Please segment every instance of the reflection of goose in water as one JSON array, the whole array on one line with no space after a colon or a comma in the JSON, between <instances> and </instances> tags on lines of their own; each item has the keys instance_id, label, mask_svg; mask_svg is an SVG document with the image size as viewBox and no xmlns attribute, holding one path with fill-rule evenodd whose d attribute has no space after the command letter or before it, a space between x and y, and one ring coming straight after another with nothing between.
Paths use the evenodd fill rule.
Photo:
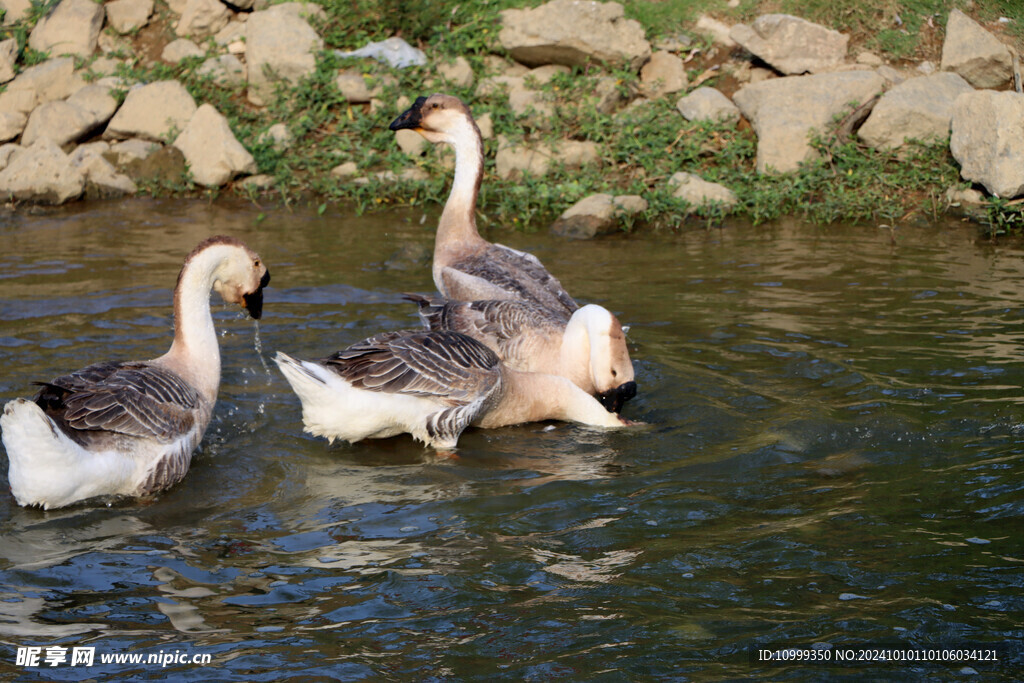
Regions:
<instances>
[{"instance_id":1,"label":"reflection of goose in water","mask_svg":"<svg viewBox=\"0 0 1024 683\"><path fill-rule=\"evenodd\" d=\"M168 353L149 361L98 363L46 382L33 400L17 399L8 403L0 420L9 461L9 479L12 492L19 505L55 508L100 495L140 496L164 489L182 480L210 419L220 383L220 352L210 310L210 289L218 291L226 302L241 304L256 319L262 314L262 289L269 281L269 273L258 256L237 239L221 236L202 241L185 259L174 293L174 340Z\"/></svg>"},{"instance_id":2,"label":"reflection of goose in water","mask_svg":"<svg viewBox=\"0 0 1024 683\"><path fill-rule=\"evenodd\" d=\"M621 427L628 424L562 376L522 372L506 367L490 349L468 336L452 332L384 332L318 361L299 361L279 352L274 359L302 402L304 429L314 435L353 442L408 433L427 445L443 449L455 448L460 435L470 425L492 428L548 419L566 420L599 427Z\"/></svg>"}]
</instances>

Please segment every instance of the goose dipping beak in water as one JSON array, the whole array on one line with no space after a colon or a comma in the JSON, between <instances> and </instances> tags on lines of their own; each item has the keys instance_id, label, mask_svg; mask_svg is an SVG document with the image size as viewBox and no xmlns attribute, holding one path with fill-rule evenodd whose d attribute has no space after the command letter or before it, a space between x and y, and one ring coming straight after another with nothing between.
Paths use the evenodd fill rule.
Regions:
<instances>
[{"instance_id":1,"label":"goose dipping beak in water","mask_svg":"<svg viewBox=\"0 0 1024 683\"><path fill-rule=\"evenodd\" d=\"M183 479L189 468L193 451L199 444L212 416L221 377L220 350L210 308L210 289L220 293L225 302L242 305L255 319L262 315L262 291L271 279L259 256L234 237L220 236L204 240L185 259L174 290L174 339L168 353L148 361L104 361L47 381L32 400L19 398L7 403L0 418L0 427L9 462L8 478L13 496L21 506L61 507L99 496L143 496L168 488Z\"/></svg>"}]
</instances>

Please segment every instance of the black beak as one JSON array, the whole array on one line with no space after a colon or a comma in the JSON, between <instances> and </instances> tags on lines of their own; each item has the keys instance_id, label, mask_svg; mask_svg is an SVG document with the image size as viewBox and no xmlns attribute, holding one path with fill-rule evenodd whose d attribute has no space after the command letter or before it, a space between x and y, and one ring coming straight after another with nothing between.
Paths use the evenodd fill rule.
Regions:
<instances>
[{"instance_id":1,"label":"black beak","mask_svg":"<svg viewBox=\"0 0 1024 683\"><path fill-rule=\"evenodd\" d=\"M420 127L422 116L422 107L427 98L420 96L413 104L410 108L398 116L389 126L390 130L395 131L405 129L415 129Z\"/></svg>"},{"instance_id":2,"label":"black beak","mask_svg":"<svg viewBox=\"0 0 1024 683\"><path fill-rule=\"evenodd\" d=\"M261 279L258 287L255 292L243 295L243 306L250 316L257 320L261 319L263 302L263 288L269 284L271 278L268 270Z\"/></svg>"},{"instance_id":3,"label":"black beak","mask_svg":"<svg viewBox=\"0 0 1024 683\"><path fill-rule=\"evenodd\" d=\"M637 385L635 381L630 381L598 395L599 402L610 412L616 413L620 412L625 402L635 397L637 392Z\"/></svg>"}]
</instances>

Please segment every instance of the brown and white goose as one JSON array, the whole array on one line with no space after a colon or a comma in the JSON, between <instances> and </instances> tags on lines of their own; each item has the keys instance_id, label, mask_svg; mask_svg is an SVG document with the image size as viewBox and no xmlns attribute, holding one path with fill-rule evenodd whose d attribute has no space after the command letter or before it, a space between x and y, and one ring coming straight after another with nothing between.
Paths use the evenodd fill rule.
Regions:
<instances>
[{"instance_id":1,"label":"brown and white goose","mask_svg":"<svg viewBox=\"0 0 1024 683\"><path fill-rule=\"evenodd\" d=\"M495 299L514 299L530 301L556 312L571 315L579 306L534 255L484 240L478 233L475 218L475 209L483 171L483 147L480 132L467 106L457 98L442 93L418 98L413 105L390 124L390 130L412 129L432 143L446 142L454 148L456 160L453 184L438 225L433 260L433 277L436 287L446 298L464 301Z\"/></svg>"},{"instance_id":2,"label":"brown and white goose","mask_svg":"<svg viewBox=\"0 0 1024 683\"><path fill-rule=\"evenodd\" d=\"M506 367L490 349L468 336L450 331L399 331L378 334L319 361L302 361L278 351L274 359L301 401L305 430L313 435L352 442L407 433L427 445L440 449L454 449L462 432L470 425L492 428L548 419L566 420L599 427L619 427L630 424L607 410L595 399L562 376L522 372Z\"/></svg>"},{"instance_id":3,"label":"brown and white goose","mask_svg":"<svg viewBox=\"0 0 1024 683\"><path fill-rule=\"evenodd\" d=\"M174 291L174 340L168 352L150 361L105 361L45 382L32 401L21 398L8 402L0 419L1 438L8 454L10 488L19 505L56 508L101 495L141 496L164 489L180 481L189 468L192 452L200 442L211 417L219 386L221 366L219 348L210 308L210 289L218 291L226 302L240 304L255 318L262 316L262 290L271 278L260 257L235 238L220 236L203 241L186 257Z\"/></svg>"},{"instance_id":4,"label":"brown and white goose","mask_svg":"<svg viewBox=\"0 0 1024 683\"><path fill-rule=\"evenodd\" d=\"M418 304L420 316L428 330L448 330L465 334L483 343L511 368L527 372L538 372L564 376L587 393L596 396L610 412L619 412L625 402L635 396L637 388L623 328L616 317L604 307L589 303L568 316L528 301L490 300L468 302L433 299L414 294L405 294L406 298Z\"/></svg>"}]
</instances>

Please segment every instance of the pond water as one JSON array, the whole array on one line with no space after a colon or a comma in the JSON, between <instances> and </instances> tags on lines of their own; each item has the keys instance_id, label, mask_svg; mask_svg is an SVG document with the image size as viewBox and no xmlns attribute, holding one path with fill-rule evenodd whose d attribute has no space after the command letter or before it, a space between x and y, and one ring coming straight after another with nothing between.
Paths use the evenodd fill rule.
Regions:
<instances>
[{"instance_id":1,"label":"pond water","mask_svg":"<svg viewBox=\"0 0 1024 683\"><path fill-rule=\"evenodd\" d=\"M582 243L496 230L487 237L536 253L580 301L604 304L627 324L640 392L623 413L647 426L609 433L554 422L463 434L457 459L439 459L407 437L334 447L302 433L299 403L268 358L277 350L317 358L381 330L416 326L415 309L399 292L432 292L429 264L436 213L392 212L360 217L238 203L136 200L0 215L0 400L32 394L31 384L103 359L153 358L170 344L170 292L183 257L199 240L216 233L236 234L262 255L273 275L257 337L254 324L213 297L225 368L214 420L184 482L152 499L45 512L17 507L7 490L5 455L0 463L0 679L350 680L596 680L865 677L1017 679L1024 661L1019 643L1024 635L1024 369L1020 346L1024 309L1024 253L975 243L973 229L953 224L924 229L816 228L794 223L615 237ZM750 662L751 648L815 645L832 651L870 645L1000 645L999 662L769 666ZM17 647L94 647L94 665L18 666ZM116 654L176 655L170 664L100 662ZM179 659L209 654L208 666Z\"/></svg>"}]
</instances>

